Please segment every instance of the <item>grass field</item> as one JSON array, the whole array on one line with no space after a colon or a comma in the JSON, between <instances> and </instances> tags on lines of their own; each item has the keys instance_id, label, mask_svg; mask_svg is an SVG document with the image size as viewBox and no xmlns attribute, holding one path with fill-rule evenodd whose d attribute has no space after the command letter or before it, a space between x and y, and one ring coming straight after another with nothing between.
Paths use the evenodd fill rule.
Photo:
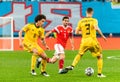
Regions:
<instances>
[{"instance_id":1,"label":"grass field","mask_svg":"<svg viewBox=\"0 0 120 82\"><path fill-rule=\"evenodd\" d=\"M91 56L89 52L86 53L83 57L79 63L74 69L73 71L70 71L66 74L61 74L63 75L58 74L58 62L57 62L54 64L47 64L47 71L50 75L50 77L45 77L40 74L40 69L36 69L37 75L38 76L34 76L30 75L30 68L31 54L23 51L6 51L0 52L0 82L120 82L120 50L105 50L103 51L104 57L104 64L103 73L108 77L104 78L98 78L96 77L97 73L97 67L96 63L97 59ZM78 51L66 51L66 55L65 66L66 66L70 65L74 58L77 52ZM84 73L85 68L90 67L88 66L93 67L93 68L95 71L94 75L90 77L86 76ZM54 51L46 51L49 57L52 57L52 53L54 53ZM114 57L109 59L106 57L112 57L110 56L116 56Z\"/></svg>"}]
</instances>

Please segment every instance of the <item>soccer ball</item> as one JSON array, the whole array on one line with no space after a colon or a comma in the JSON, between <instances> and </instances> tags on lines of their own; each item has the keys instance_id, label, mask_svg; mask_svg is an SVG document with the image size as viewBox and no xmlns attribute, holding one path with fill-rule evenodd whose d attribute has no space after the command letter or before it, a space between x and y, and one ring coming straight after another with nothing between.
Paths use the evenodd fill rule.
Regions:
<instances>
[{"instance_id":1,"label":"soccer ball","mask_svg":"<svg viewBox=\"0 0 120 82\"><path fill-rule=\"evenodd\" d=\"M89 67L85 69L85 74L88 76L90 76L94 74L94 69L90 67Z\"/></svg>"}]
</instances>

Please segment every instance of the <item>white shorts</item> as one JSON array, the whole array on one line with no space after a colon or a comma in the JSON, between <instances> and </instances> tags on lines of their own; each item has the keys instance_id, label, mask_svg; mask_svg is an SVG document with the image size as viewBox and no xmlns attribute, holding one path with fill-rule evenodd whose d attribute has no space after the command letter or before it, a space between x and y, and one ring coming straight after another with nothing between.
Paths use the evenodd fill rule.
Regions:
<instances>
[{"instance_id":1,"label":"white shorts","mask_svg":"<svg viewBox=\"0 0 120 82\"><path fill-rule=\"evenodd\" d=\"M64 49L62 45L60 44L55 44L54 47L55 51L54 55L58 58L59 58L59 54L64 54Z\"/></svg>"}]
</instances>

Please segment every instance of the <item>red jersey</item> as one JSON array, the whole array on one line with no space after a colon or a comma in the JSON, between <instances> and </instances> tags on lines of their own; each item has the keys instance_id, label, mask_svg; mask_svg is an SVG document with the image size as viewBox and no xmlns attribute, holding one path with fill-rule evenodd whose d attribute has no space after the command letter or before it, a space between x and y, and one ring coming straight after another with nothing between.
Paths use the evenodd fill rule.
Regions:
<instances>
[{"instance_id":1,"label":"red jersey","mask_svg":"<svg viewBox=\"0 0 120 82\"><path fill-rule=\"evenodd\" d=\"M72 36L72 33L73 31L71 26L64 27L63 25L59 25L53 29L52 32L55 32L57 37L56 37L58 45L59 44L60 44L65 48L68 38Z\"/></svg>"}]
</instances>

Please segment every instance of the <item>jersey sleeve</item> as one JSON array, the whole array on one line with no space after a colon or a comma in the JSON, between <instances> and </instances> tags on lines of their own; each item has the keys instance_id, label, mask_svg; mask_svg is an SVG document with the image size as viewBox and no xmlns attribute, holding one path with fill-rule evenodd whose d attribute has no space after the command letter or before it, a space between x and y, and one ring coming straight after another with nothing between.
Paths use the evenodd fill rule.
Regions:
<instances>
[{"instance_id":1,"label":"jersey sleeve","mask_svg":"<svg viewBox=\"0 0 120 82\"><path fill-rule=\"evenodd\" d=\"M98 26L98 22L95 18L94 23L93 25L95 26Z\"/></svg>"},{"instance_id":2,"label":"jersey sleeve","mask_svg":"<svg viewBox=\"0 0 120 82\"><path fill-rule=\"evenodd\" d=\"M76 29L79 30L81 30L81 21L79 21Z\"/></svg>"},{"instance_id":3,"label":"jersey sleeve","mask_svg":"<svg viewBox=\"0 0 120 82\"><path fill-rule=\"evenodd\" d=\"M53 32L59 33L58 27L54 27L56 28L52 29L52 33Z\"/></svg>"},{"instance_id":4,"label":"jersey sleeve","mask_svg":"<svg viewBox=\"0 0 120 82\"><path fill-rule=\"evenodd\" d=\"M73 36L73 30L72 27L69 35L70 37Z\"/></svg>"},{"instance_id":5,"label":"jersey sleeve","mask_svg":"<svg viewBox=\"0 0 120 82\"><path fill-rule=\"evenodd\" d=\"M30 25L31 24L29 24L25 25L22 29L25 33L28 29L29 31Z\"/></svg>"}]
</instances>

